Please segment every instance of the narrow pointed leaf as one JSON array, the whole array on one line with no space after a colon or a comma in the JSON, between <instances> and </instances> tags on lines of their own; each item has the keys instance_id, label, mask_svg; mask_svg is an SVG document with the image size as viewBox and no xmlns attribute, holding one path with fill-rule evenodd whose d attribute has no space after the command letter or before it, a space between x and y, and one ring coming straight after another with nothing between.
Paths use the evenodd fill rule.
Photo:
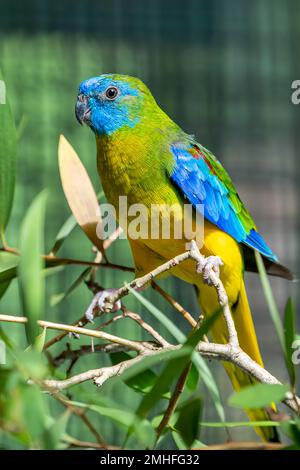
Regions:
<instances>
[{"instance_id":1,"label":"narrow pointed leaf","mask_svg":"<svg viewBox=\"0 0 300 470\"><path fill-rule=\"evenodd\" d=\"M55 242L51 251L55 255L60 248L65 240L71 233L73 231L77 224L77 222L73 214L67 218L67 219L61 227L58 233L57 234Z\"/></svg>"},{"instance_id":2,"label":"narrow pointed leaf","mask_svg":"<svg viewBox=\"0 0 300 470\"><path fill-rule=\"evenodd\" d=\"M18 262L19 262L19 256L15 255L11 253L4 252L0 252L0 298L3 296L9 285L11 281L16 275Z\"/></svg>"},{"instance_id":3,"label":"narrow pointed leaf","mask_svg":"<svg viewBox=\"0 0 300 470\"><path fill-rule=\"evenodd\" d=\"M278 384L256 384L244 388L238 392L235 393L229 398L228 403L232 406L239 408L257 409L258 408L272 405L272 403L277 403L281 401L285 396L289 389L288 385Z\"/></svg>"},{"instance_id":4,"label":"narrow pointed leaf","mask_svg":"<svg viewBox=\"0 0 300 470\"><path fill-rule=\"evenodd\" d=\"M74 401L70 401L70 403L76 406L82 407L100 414L102 416L109 418L117 424L127 429L130 423L134 422L134 436L138 441L143 443L145 447L147 446L151 447L154 442L155 438L155 431L148 420L141 420L137 419L131 411L118 408L109 407L97 405L88 405L80 402Z\"/></svg>"},{"instance_id":5,"label":"narrow pointed leaf","mask_svg":"<svg viewBox=\"0 0 300 470\"><path fill-rule=\"evenodd\" d=\"M191 391L195 391L197 388L199 383L200 375L198 370L194 364L192 363L187 379L186 384L187 388Z\"/></svg>"},{"instance_id":6,"label":"narrow pointed leaf","mask_svg":"<svg viewBox=\"0 0 300 470\"><path fill-rule=\"evenodd\" d=\"M44 308L44 276L43 271L44 263L41 256L44 250L44 224L46 201L46 193L42 192L34 200L27 212L21 227L20 238L20 248L21 254L18 268L19 276L19 282L23 313L29 320L25 325L27 338L30 345L34 342L36 337L39 333L39 329L37 322L42 316Z\"/></svg>"},{"instance_id":7,"label":"narrow pointed leaf","mask_svg":"<svg viewBox=\"0 0 300 470\"><path fill-rule=\"evenodd\" d=\"M197 368L200 374L200 376L210 393L217 412L221 420L225 422L225 412L222 403L218 387L211 372L204 359L198 354L193 354L193 362ZM174 322L173 322L156 307L139 293L132 289L130 291L134 297L136 297L145 308L167 329L178 342L183 343L186 339L185 335L179 329Z\"/></svg>"},{"instance_id":8,"label":"narrow pointed leaf","mask_svg":"<svg viewBox=\"0 0 300 470\"><path fill-rule=\"evenodd\" d=\"M57 305L72 293L78 286L82 284L88 275L91 271L92 267L88 267L81 273L69 287L65 292L58 294L56 294L51 297L51 301L50 303L52 307L53 307Z\"/></svg>"},{"instance_id":9,"label":"narrow pointed leaf","mask_svg":"<svg viewBox=\"0 0 300 470\"><path fill-rule=\"evenodd\" d=\"M182 347L187 352L179 358L169 360L161 374L151 390L143 399L137 412L140 417L145 417L147 414L161 398L162 394L168 392L173 381L178 378L191 359L194 350L201 339L207 333L220 313L216 313L203 322L200 328L193 330Z\"/></svg>"},{"instance_id":10,"label":"narrow pointed leaf","mask_svg":"<svg viewBox=\"0 0 300 470\"><path fill-rule=\"evenodd\" d=\"M44 432L42 436L43 445L44 449L49 450L53 450L58 448L61 440L62 440L67 426L68 421L71 415L70 410L67 410L59 416Z\"/></svg>"},{"instance_id":11,"label":"narrow pointed leaf","mask_svg":"<svg viewBox=\"0 0 300 470\"><path fill-rule=\"evenodd\" d=\"M22 394L22 402L23 408L22 412L24 424L29 435L31 440L32 444L36 444L41 436L45 429L46 424L46 420L47 406L45 398L40 389L35 385L28 386L27 385L23 387Z\"/></svg>"},{"instance_id":12,"label":"narrow pointed leaf","mask_svg":"<svg viewBox=\"0 0 300 470\"><path fill-rule=\"evenodd\" d=\"M43 328L43 329L42 333L37 336L35 340L35 347L37 351L41 352L43 351L46 339L47 328Z\"/></svg>"},{"instance_id":13,"label":"narrow pointed leaf","mask_svg":"<svg viewBox=\"0 0 300 470\"><path fill-rule=\"evenodd\" d=\"M201 427L220 428L226 428L247 427L271 427L276 426L274 427L280 426L281 423L278 421L245 421L223 422L206 422L202 421L201 423Z\"/></svg>"},{"instance_id":14,"label":"narrow pointed leaf","mask_svg":"<svg viewBox=\"0 0 300 470\"><path fill-rule=\"evenodd\" d=\"M15 124L7 98L6 93L6 86L0 70L0 237L2 236L10 215L13 199L15 183L16 157L16 146L17 138Z\"/></svg>"},{"instance_id":15,"label":"narrow pointed leaf","mask_svg":"<svg viewBox=\"0 0 300 470\"><path fill-rule=\"evenodd\" d=\"M147 368L134 376L123 382L129 387L136 391L136 392L146 394L151 390L155 383L157 379L157 375L151 369ZM118 352L110 354L110 358L113 365L118 364L124 361L132 359L132 356L124 352ZM165 394L164 397L169 399L169 394Z\"/></svg>"},{"instance_id":16,"label":"narrow pointed leaf","mask_svg":"<svg viewBox=\"0 0 300 470\"><path fill-rule=\"evenodd\" d=\"M296 379L295 368L292 359L293 350L292 345L295 339L295 313L293 303L289 297L285 308L284 325L285 352L286 365L289 373L292 388L295 384Z\"/></svg>"},{"instance_id":17,"label":"narrow pointed leaf","mask_svg":"<svg viewBox=\"0 0 300 470\"><path fill-rule=\"evenodd\" d=\"M202 406L202 401L199 397L195 397L183 405L179 409L179 416L175 426L176 429L180 434L187 447L190 448L193 443L198 436L200 419Z\"/></svg>"},{"instance_id":18,"label":"narrow pointed leaf","mask_svg":"<svg viewBox=\"0 0 300 470\"><path fill-rule=\"evenodd\" d=\"M276 330L283 352L285 351L284 336L282 324L279 312L270 284L266 271L262 258L262 257L258 251L255 251L255 255L257 266L261 281L264 293L266 299L270 314Z\"/></svg>"}]
</instances>

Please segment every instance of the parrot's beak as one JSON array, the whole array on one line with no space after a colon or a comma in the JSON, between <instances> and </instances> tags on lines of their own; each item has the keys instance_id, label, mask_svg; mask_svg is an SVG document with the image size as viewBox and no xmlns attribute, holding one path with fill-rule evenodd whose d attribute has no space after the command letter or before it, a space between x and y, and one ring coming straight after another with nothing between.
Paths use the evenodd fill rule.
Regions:
<instances>
[{"instance_id":1,"label":"parrot's beak","mask_svg":"<svg viewBox=\"0 0 300 470\"><path fill-rule=\"evenodd\" d=\"M77 100L75 108L75 114L78 121L81 125L86 122L88 123L90 115L90 109L88 105L88 98L83 94L79 94L77 98Z\"/></svg>"}]
</instances>

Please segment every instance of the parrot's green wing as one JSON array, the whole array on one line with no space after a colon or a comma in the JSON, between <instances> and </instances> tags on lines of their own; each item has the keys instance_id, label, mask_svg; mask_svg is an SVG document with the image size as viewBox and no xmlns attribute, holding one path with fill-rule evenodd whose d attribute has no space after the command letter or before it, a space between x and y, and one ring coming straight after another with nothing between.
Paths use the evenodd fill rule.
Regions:
<instances>
[{"instance_id":1,"label":"parrot's green wing","mask_svg":"<svg viewBox=\"0 0 300 470\"><path fill-rule=\"evenodd\" d=\"M212 153L202 146L191 140L187 140L174 143L171 147L175 162L172 173L170 177L186 198L192 204L199 210L203 212L205 218L222 230L232 236L237 242L242 243L251 248L257 250L274 263L278 259L257 231L254 222L252 218L239 197L235 188L228 174L221 164Z\"/></svg>"}]
</instances>

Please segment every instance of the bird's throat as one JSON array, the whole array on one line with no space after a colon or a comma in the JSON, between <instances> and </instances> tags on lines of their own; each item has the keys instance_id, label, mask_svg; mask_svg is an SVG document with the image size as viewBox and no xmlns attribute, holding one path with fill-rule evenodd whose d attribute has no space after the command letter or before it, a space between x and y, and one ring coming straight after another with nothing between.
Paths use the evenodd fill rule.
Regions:
<instances>
[{"instance_id":1,"label":"bird's throat","mask_svg":"<svg viewBox=\"0 0 300 470\"><path fill-rule=\"evenodd\" d=\"M98 171L107 200L117 208L120 196L126 196L128 200L129 205L140 203L147 205L155 203L172 203L174 197L173 193L166 184L167 171L171 169L172 162L168 147L163 147L156 139L156 134L147 133L137 130L128 132L126 129L119 131L111 136L97 136L97 165Z\"/></svg>"}]
</instances>

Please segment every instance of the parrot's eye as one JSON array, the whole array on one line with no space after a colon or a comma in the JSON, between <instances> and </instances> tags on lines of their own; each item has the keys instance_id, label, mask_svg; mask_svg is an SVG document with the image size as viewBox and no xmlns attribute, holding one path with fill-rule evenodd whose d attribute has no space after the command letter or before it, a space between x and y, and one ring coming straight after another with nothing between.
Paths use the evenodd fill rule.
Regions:
<instances>
[{"instance_id":1,"label":"parrot's eye","mask_svg":"<svg viewBox=\"0 0 300 470\"><path fill-rule=\"evenodd\" d=\"M112 86L112 87L107 88L105 94L108 100L113 100L118 96L119 92L118 88Z\"/></svg>"}]
</instances>

